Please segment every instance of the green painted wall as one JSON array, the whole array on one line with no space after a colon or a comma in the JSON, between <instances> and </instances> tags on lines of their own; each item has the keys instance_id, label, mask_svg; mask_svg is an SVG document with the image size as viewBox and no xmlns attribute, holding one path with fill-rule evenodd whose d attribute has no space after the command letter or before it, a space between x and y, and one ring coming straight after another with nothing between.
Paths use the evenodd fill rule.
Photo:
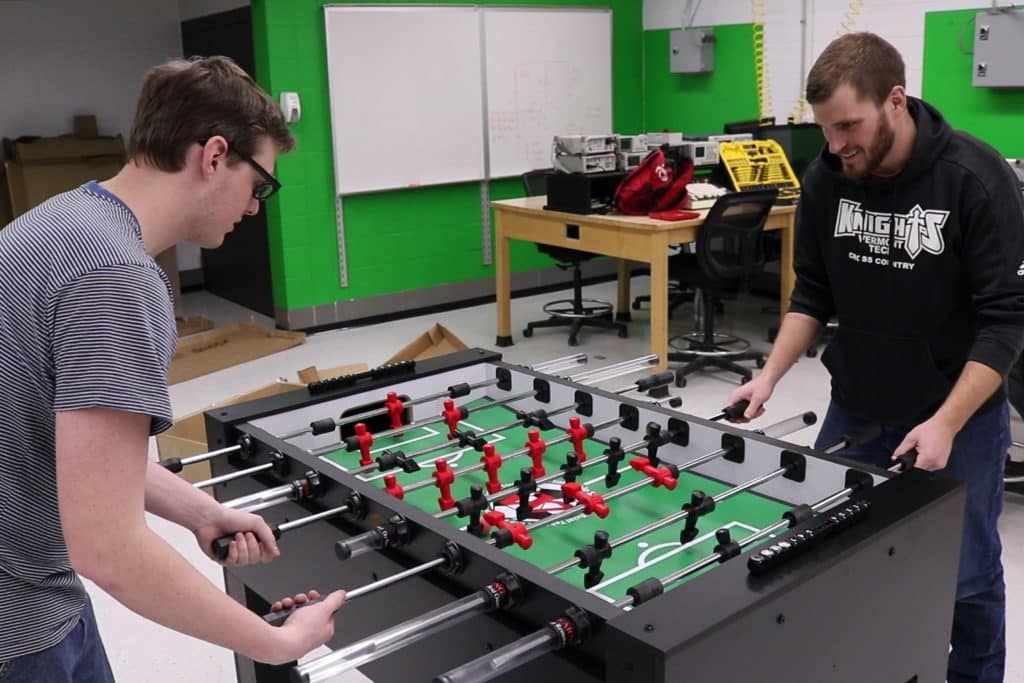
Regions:
<instances>
[{"instance_id":1,"label":"green painted wall","mask_svg":"<svg viewBox=\"0 0 1024 683\"><path fill-rule=\"evenodd\" d=\"M715 42L714 69L708 74L672 74L669 69L669 30L644 31L644 80L645 106L644 125L646 131L673 130L696 135L720 133L724 122L754 119L758 117L758 103L753 55L752 24L715 26Z\"/></svg>"},{"instance_id":2,"label":"green painted wall","mask_svg":"<svg viewBox=\"0 0 1024 683\"><path fill-rule=\"evenodd\" d=\"M299 145L296 151L279 159L276 171L285 188L267 207L274 301L276 306L290 311L334 302L435 286L452 282L493 277L493 266L482 266L479 183L458 184L346 197L343 201L349 287L339 285L330 120L323 6L324 0L254 0L252 4L254 42L258 80L276 98L281 90L298 90L303 98L302 120L291 127ZM619 132L642 131L642 3L638 0L546 0L534 4L520 0L491 0L477 4L609 7L613 12L613 126ZM511 260L516 271L544 267L551 263L531 245L515 243ZM489 185L493 200L522 195L519 180L498 180ZM379 4L411 4L409 0ZM430 0L429 4L444 4L446 0Z\"/></svg>"},{"instance_id":3,"label":"green painted wall","mask_svg":"<svg viewBox=\"0 0 1024 683\"><path fill-rule=\"evenodd\" d=\"M970 53L973 48L974 17L983 7L976 10L930 12L925 15L924 67L922 77L922 96L940 110L953 127L966 131L990 144L1006 157L1017 158L1024 156L1024 89L1003 89L972 87L973 57Z\"/></svg>"}]
</instances>

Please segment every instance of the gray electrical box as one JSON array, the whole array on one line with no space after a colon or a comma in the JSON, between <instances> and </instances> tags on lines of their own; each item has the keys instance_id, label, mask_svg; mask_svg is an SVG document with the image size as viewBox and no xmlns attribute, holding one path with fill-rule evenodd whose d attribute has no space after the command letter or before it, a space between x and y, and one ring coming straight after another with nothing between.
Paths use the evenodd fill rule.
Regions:
<instances>
[{"instance_id":1,"label":"gray electrical box","mask_svg":"<svg viewBox=\"0 0 1024 683\"><path fill-rule=\"evenodd\" d=\"M989 11L977 13L975 20L972 85L979 87L1024 87L1024 71L1021 67L1024 55L1024 11L1009 11L993 12Z\"/></svg>"},{"instance_id":2,"label":"gray electrical box","mask_svg":"<svg viewBox=\"0 0 1024 683\"><path fill-rule=\"evenodd\" d=\"M714 28L689 28L670 32L670 73L707 73L713 71L714 65Z\"/></svg>"}]
</instances>

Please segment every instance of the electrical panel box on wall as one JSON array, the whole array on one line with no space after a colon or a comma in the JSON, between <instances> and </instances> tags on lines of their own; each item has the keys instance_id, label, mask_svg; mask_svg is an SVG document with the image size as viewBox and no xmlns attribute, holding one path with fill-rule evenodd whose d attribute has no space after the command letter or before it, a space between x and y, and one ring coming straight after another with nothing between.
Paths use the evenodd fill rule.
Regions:
<instances>
[{"instance_id":1,"label":"electrical panel box on wall","mask_svg":"<svg viewBox=\"0 0 1024 683\"><path fill-rule=\"evenodd\" d=\"M1021 68L1021 47L1024 43L1024 11L1015 10L1011 11L988 11L977 13L975 20L972 84L977 87L1024 87L1024 72Z\"/></svg>"},{"instance_id":2,"label":"electrical panel box on wall","mask_svg":"<svg viewBox=\"0 0 1024 683\"><path fill-rule=\"evenodd\" d=\"M714 65L714 28L688 28L670 32L670 72L675 73L707 73L713 71Z\"/></svg>"}]
</instances>

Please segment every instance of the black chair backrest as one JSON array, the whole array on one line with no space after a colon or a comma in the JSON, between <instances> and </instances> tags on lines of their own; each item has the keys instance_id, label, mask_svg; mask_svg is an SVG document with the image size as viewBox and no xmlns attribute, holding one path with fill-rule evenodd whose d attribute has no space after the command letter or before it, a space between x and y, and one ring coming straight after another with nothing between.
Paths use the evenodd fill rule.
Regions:
<instances>
[{"instance_id":1,"label":"black chair backrest","mask_svg":"<svg viewBox=\"0 0 1024 683\"><path fill-rule=\"evenodd\" d=\"M530 170L521 176L524 191L527 196L541 196L547 194L547 178L555 172L553 168Z\"/></svg>"},{"instance_id":2,"label":"black chair backrest","mask_svg":"<svg viewBox=\"0 0 1024 683\"><path fill-rule=\"evenodd\" d=\"M751 278L761 271L765 263L765 256L763 244L763 228L777 196L777 190L759 190L726 194L719 198L709 211L699 231L696 245L697 261L706 281L705 286L726 288L745 287Z\"/></svg>"}]
</instances>

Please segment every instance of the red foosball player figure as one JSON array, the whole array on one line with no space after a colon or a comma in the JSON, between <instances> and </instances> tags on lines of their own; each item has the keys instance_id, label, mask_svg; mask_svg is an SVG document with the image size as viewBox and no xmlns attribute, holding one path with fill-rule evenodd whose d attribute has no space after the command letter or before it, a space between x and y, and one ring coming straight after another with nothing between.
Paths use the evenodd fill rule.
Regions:
<instances>
[{"instance_id":1,"label":"red foosball player figure","mask_svg":"<svg viewBox=\"0 0 1024 683\"><path fill-rule=\"evenodd\" d=\"M435 471L431 475L435 481L435 485L439 488L441 495L438 500L439 506L442 511L455 507L456 502L451 494L451 487L455 479L455 473L450 467L444 458L439 458L435 463Z\"/></svg>"},{"instance_id":2,"label":"red foosball player figure","mask_svg":"<svg viewBox=\"0 0 1024 683\"><path fill-rule=\"evenodd\" d=\"M546 471L543 465L542 458L547 449L547 443L541 436L539 431L531 428L528 432L528 441L524 446L527 450L533 464L533 474L536 479L545 475Z\"/></svg>"},{"instance_id":3,"label":"red foosball player figure","mask_svg":"<svg viewBox=\"0 0 1024 683\"><path fill-rule=\"evenodd\" d=\"M403 425L402 418L405 407L404 402L398 398L397 392L388 392L385 403L385 407L388 412L390 419L390 423L391 429L400 429ZM395 434L396 437L401 436L400 434Z\"/></svg>"}]
</instances>

